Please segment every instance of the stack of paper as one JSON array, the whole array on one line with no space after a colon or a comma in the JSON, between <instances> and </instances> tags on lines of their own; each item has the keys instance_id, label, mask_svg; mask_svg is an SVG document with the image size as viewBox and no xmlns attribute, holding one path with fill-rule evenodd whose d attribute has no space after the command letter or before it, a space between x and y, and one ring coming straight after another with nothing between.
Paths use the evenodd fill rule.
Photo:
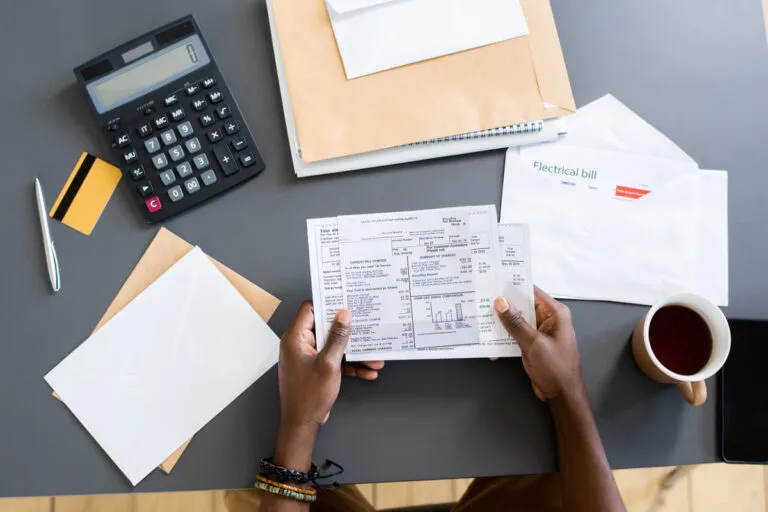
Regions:
<instances>
[{"instance_id":1,"label":"stack of paper","mask_svg":"<svg viewBox=\"0 0 768 512\"><path fill-rule=\"evenodd\" d=\"M507 296L535 325L535 314L528 248L528 231L525 225L498 225L495 206L486 206L349 216L308 220L308 240L318 343L322 346L334 315L341 307L350 309L353 316L353 330L347 350L347 360L431 359L520 356L519 348L503 329L492 308L493 300L500 295Z\"/></svg>"},{"instance_id":2,"label":"stack of paper","mask_svg":"<svg viewBox=\"0 0 768 512\"><path fill-rule=\"evenodd\" d=\"M52 370L44 378L131 482L134 486L219 413L278 361L279 340L252 307L199 248L194 248L183 257Z\"/></svg>"},{"instance_id":3,"label":"stack of paper","mask_svg":"<svg viewBox=\"0 0 768 512\"><path fill-rule=\"evenodd\" d=\"M728 305L727 176L725 171L701 171L693 160L671 141L612 96L608 95L579 110L571 119L569 136L556 143L508 151L505 171L501 218L502 222L526 222L532 230L532 254L536 261L534 276L536 284L557 297L650 304L669 294L684 291L699 293L719 305Z\"/></svg>"},{"instance_id":4,"label":"stack of paper","mask_svg":"<svg viewBox=\"0 0 768 512\"><path fill-rule=\"evenodd\" d=\"M562 118L576 111L549 0L268 0L267 4L278 78L294 168L299 177L374 167L555 140L568 130Z\"/></svg>"}]
</instances>

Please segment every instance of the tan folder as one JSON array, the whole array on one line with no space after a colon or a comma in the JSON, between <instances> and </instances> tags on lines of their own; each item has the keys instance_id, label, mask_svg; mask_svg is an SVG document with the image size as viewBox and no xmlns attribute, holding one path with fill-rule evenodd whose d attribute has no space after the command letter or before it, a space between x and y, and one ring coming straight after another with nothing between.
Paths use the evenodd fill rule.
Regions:
<instances>
[{"instance_id":1,"label":"tan folder","mask_svg":"<svg viewBox=\"0 0 768 512\"><path fill-rule=\"evenodd\" d=\"M165 228L160 228L157 234L95 328L94 332L98 330L194 247ZM222 273L261 317L268 322L281 301L262 289L212 258L210 259ZM168 474L172 470L191 440L188 440L164 461L159 467ZM54 397L59 398L55 393Z\"/></svg>"},{"instance_id":2,"label":"tan folder","mask_svg":"<svg viewBox=\"0 0 768 512\"><path fill-rule=\"evenodd\" d=\"M571 114L575 111L575 105L549 0L521 0L530 35L350 80L346 78L324 0L272 0L276 26L302 158L306 162L345 156L427 140Z\"/></svg>"}]
</instances>

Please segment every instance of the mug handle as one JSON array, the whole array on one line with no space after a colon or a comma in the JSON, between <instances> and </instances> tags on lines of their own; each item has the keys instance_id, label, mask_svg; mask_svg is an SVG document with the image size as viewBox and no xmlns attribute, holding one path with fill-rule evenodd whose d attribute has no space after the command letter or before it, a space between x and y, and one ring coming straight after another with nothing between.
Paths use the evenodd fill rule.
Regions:
<instances>
[{"instance_id":1,"label":"mug handle","mask_svg":"<svg viewBox=\"0 0 768 512\"><path fill-rule=\"evenodd\" d=\"M705 381L698 381L696 382L679 382L678 386L685 400L690 404L694 406L701 406L707 401L707 389Z\"/></svg>"}]
</instances>

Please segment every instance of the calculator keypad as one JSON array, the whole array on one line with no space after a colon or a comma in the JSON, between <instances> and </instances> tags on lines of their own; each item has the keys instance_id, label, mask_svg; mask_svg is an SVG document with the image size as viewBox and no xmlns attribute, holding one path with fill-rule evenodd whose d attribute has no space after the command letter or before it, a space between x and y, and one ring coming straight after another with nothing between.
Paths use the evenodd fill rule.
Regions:
<instances>
[{"instance_id":1,"label":"calculator keypad","mask_svg":"<svg viewBox=\"0 0 768 512\"><path fill-rule=\"evenodd\" d=\"M117 147L122 148L127 147L130 143L130 138L127 132L124 132L118 136L115 141Z\"/></svg>"},{"instance_id":2,"label":"calculator keypad","mask_svg":"<svg viewBox=\"0 0 768 512\"><path fill-rule=\"evenodd\" d=\"M187 203L194 204L210 196L209 188L214 190L213 194L225 189L228 178L261 161L254 152L246 150L249 146L248 134L231 98L224 97L226 92L216 87L216 78L208 77L170 93L167 91L149 105L157 109L150 114L140 111L143 115L134 126L111 135L114 146L120 149L125 164L133 164L128 173L135 181L135 193L140 197L149 214L166 210L177 211ZM137 148L131 147L131 138L138 136ZM232 178L232 184L240 182L243 178Z\"/></svg>"},{"instance_id":3,"label":"calculator keypad","mask_svg":"<svg viewBox=\"0 0 768 512\"><path fill-rule=\"evenodd\" d=\"M181 163L176 166L176 170L180 178L185 178L193 174L193 171L192 167L188 161L186 161Z\"/></svg>"},{"instance_id":4,"label":"calculator keypad","mask_svg":"<svg viewBox=\"0 0 768 512\"><path fill-rule=\"evenodd\" d=\"M177 139L173 129L169 129L161 133L160 136L165 146L169 146L177 141Z\"/></svg>"},{"instance_id":5,"label":"calculator keypad","mask_svg":"<svg viewBox=\"0 0 768 512\"><path fill-rule=\"evenodd\" d=\"M185 142L185 146L188 153L193 154L201 150L201 145L198 138L194 137L194 138L190 139Z\"/></svg>"},{"instance_id":6,"label":"calculator keypad","mask_svg":"<svg viewBox=\"0 0 768 512\"><path fill-rule=\"evenodd\" d=\"M149 154L153 154L160 150L160 145L159 141L156 136L151 138L144 141L144 145L146 150Z\"/></svg>"},{"instance_id":7,"label":"calculator keypad","mask_svg":"<svg viewBox=\"0 0 768 512\"><path fill-rule=\"evenodd\" d=\"M165 170L159 174L161 180L163 184L163 185L167 186L175 182L176 178L172 170Z\"/></svg>"},{"instance_id":8,"label":"calculator keypad","mask_svg":"<svg viewBox=\"0 0 768 512\"><path fill-rule=\"evenodd\" d=\"M194 129L189 121L185 121L187 122L182 123L177 126L177 130L179 134L182 138L186 138L194 133Z\"/></svg>"},{"instance_id":9,"label":"calculator keypad","mask_svg":"<svg viewBox=\"0 0 768 512\"><path fill-rule=\"evenodd\" d=\"M167 115L162 115L154 119L154 124L157 129L161 129L164 128L169 125L170 121Z\"/></svg>"},{"instance_id":10,"label":"calculator keypad","mask_svg":"<svg viewBox=\"0 0 768 512\"><path fill-rule=\"evenodd\" d=\"M168 190L168 194L171 200L171 201L176 202L182 199L184 195L183 193L180 185L175 185L177 186L174 186Z\"/></svg>"},{"instance_id":11,"label":"calculator keypad","mask_svg":"<svg viewBox=\"0 0 768 512\"><path fill-rule=\"evenodd\" d=\"M148 123L143 123L139 125L138 124L137 131L140 136L140 137L145 138L151 134L153 130L152 129L151 125Z\"/></svg>"},{"instance_id":12,"label":"calculator keypad","mask_svg":"<svg viewBox=\"0 0 768 512\"><path fill-rule=\"evenodd\" d=\"M168 160L164 153L160 153L160 154L153 157L152 159L153 165L154 163L155 168L159 170L162 169L168 165Z\"/></svg>"},{"instance_id":13,"label":"calculator keypad","mask_svg":"<svg viewBox=\"0 0 768 512\"><path fill-rule=\"evenodd\" d=\"M181 145L176 145L168 150L170 157L173 162L177 162L183 159L185 155Z\"/></svg>"}]
</instances>

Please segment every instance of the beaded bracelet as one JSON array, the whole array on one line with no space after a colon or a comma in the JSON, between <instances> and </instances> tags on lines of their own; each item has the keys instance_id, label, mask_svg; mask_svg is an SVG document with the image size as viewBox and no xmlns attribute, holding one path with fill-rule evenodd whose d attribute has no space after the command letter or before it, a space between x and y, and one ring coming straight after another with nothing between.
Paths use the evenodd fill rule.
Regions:
<instances>
[{"instance_id":1,"label":"beaded bracelet","mask_svg":"<svg viewBox=\"0 0 768 512\"><path fill-rule=\"evenodd\" d=\"M284 468L273 463L272 457L271 457L261 459L260 463L264 473L275 478L276 479L285 482L305 483L316 480L319 475L317 466L315 464L311 464L310 471L307 473L302 472L292 469Z\"/></svg>"},{"instance_id":2,"label":"beaded bracelet","mask_svg":"<svg viewBox=\"0 0 768 512\"><path fill-rule=\"evenodd\" d=\"M317 495L317 490L312 488L305 489L293 486L280 482L275 481L268 478L263 475L257 475L257 480L267 484L282 488L284 489L311 495Z\"/></svg>"},{"instance_id":3,"label":"beaded bracelet","mask_svg":"<svg viewBox=\"0 0 768 512\"><path fill-rule=\"evenodd\" d=\"M317 480L330 478L342 473L345 470L340 465L327 459L320 470L325 470L336 467L336 471L325 474L321 474L316 465L312 464L308 473L301 472L296 470L282 467L274 464L272 457L261 459L262 474L273 479L281 482L302 484L311 482L317 485ZM324 487L327 490L334 490L340 487L335 481L332 485Z\"/></svg>"},{"instance_id":4,"label":"beaded bracelet","mask_svg":"<svg viewBox=\"0 0 768 512\"><path fill-rule=\"evenodd\" d=\"M317 500L317 494L314 495L282 488L269 484L257 480L254 484L254 487L269 493L302 502L312 503Z\"/></svg>"}]
</instances>

